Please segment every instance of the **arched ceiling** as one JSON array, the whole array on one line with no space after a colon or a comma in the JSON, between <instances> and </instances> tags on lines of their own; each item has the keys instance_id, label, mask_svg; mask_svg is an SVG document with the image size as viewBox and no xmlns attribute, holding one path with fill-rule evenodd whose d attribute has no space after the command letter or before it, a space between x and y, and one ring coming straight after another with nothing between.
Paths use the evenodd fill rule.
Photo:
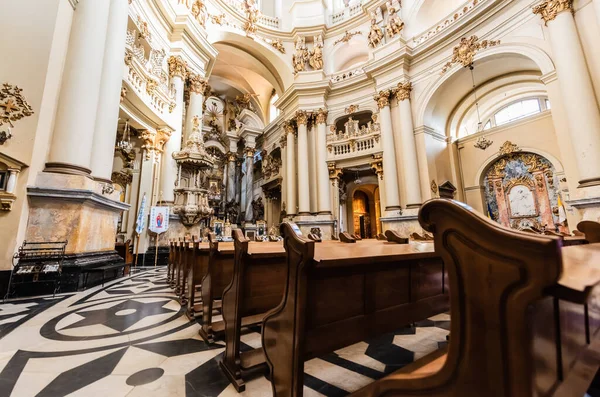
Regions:
<instances>
[{"instance_id":1,"label":"arched ceiling","mask_svg":"<svg viewBox=\"0 0 600 397\"><path fill-rule=\"evenodd\" d=\"M209 80L212 89L220 96L226 96L233 99L238 95L246 94L250 94L254 95L252 101L263 120L267 120L268 110L270 103L271 95L274 89L278 92L279 84L277 79L262 62L248 52L234 45L226 43L217 43L213 45L219 52Z\"/></svg>"}]
</instances>

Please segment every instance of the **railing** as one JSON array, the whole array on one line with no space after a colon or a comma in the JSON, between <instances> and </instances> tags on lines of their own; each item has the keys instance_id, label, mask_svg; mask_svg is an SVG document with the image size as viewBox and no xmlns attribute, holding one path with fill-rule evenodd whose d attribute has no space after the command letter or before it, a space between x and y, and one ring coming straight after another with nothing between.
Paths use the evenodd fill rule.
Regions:
<instances>
[{"instance_id":1,"label":"railing","mask_svg":"<svg viewBox=\"0 0 600 397\"><path fill-rule=\"evenodd\" d=\"M357 3L344 8L345 9L337 13L331 15L331 24L334 25L338 23L342 22L347 19L351 18L358 14L362 13L362 6L361 1L357 2Z\"/></svg>"},{"instance_id":2,"label":"railing","mask_svg":"<svg viewBox=\"0 0 600 397\"><path fill-rule=\"evenodd\" d=\"M353 70L347 71L346 71L338 73L339 74L332 75L330 81L333 83L344 81L348 79L356 76L365 74L364 70L361 68Z\"/></svg>"},{"instance_id":3,"label":"railing","mask_svg":"<svg viewBox=\"0 0 600 397\"><path fill-rule=\"evenodd\" d=\"M374 133L367 136L353 137L340 142L329 141L327 148L329 153L329 157L338 159L341 157L346 157L360 155L368 155L381 150L380 145L380 137L379 133Z\"/></svg>"},{"instance_id":4,"label":"railing","mask_svg":"<svg viewBox=\"0 0 600 397\"><path fill-rule=\"evenodd\" d=\"M145 68L137 57L132 55L130 58L126 58L126 63L128 67L127 72L127 80L137 93L140 98L150 105L158 114L163 115L168 111L170 112L174 103L173 90L168 87L166 82L159 83L155 76L147 72Z\"/></svg>"},{"instance_id":5,"label":"railing","mask_svg":"<svg viewBox=\"0 0 600 397\"><path fill-rule=\"evenodd\" d=\"M279 18L265 15L261 13L258 18L257 24L270 28L275 29L279 29L280 23ZM226 4L227 4L242 15L246 17L246 12L243 1L239 0L224 0Z\"/></svg>"}]
</instances>

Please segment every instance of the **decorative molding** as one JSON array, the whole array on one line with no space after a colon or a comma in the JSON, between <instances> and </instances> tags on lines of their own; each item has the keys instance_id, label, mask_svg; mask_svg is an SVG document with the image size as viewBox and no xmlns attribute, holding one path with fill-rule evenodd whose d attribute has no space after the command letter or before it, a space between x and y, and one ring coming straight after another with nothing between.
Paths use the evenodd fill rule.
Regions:
<instances>
[{"instance_id":1,"label":"decorative molding","mask_svg":"<svg viewBox=\"0 0 600 397\"><path fill-rule=\"evenodd\" d=\"M475 54L484 49L500 44L500 40L486 40L480 41L476 35L474 35L469 38L463 37L458 45L454 47L451 61L447 62L442 69L442 73L444 73L450 69L453 65L458 63L465 67L471 67L473 63Z\"/></svg>"},{"instance_id":2,"label":"decorative molding","mask_svg":"<svg viewBox=\"0 0 600 397\"><path fill-rule=\"evenodd\" d=\"M63 200L75 200L83 202L90 201L99 206L113 210L120 211L125 211L130 209L130 205L125 203L113 200L102 195L89 190L77 189L44 188L37 187L27 187L27 193L29 197L51 198Z\"/></svg>"},{"instance_id":3,"label":"decorative molding","mask_svg":"<svg viewBox=\"0 0 600 397\"><path fill-rule=\"evenodd\" d=\"M4 83L0 89L0 107L3 111L0 115L0 126L6 124L14 128L13 122L17 121L23 118L28 117L34 114L33 109L28 103L22 93L23 90L17 86L6 83Z\"/></svg>"},{"instance_id":4,"label":"decorative molding","mask_svg":"<svg viewBox=\"0 0 600 397\"><path fill-rule=\"evenodd\" d=\"M353 32L346 31L344 35L339 39L334 42L334 46L335 46L340 43L347 43L356 35L362 35L362 33L361 31L357 31Z\"/></svg>"},{"instance_id":5,"label":"decorative molding","mask_svg":"<svg viewBox=\"0 0 600 397\"><path fill-rule=\"evenodd\" d=\"M509 141L506 141L501 147L499 150L499 155L506 155L517 152L521 151L521 149L515 144Z\"/></svg>"},{"instance_id":6,"label":"decorative molding","mask_svg":"<svg viewBox=\"0 0 600 397\"><path fill-rule=\"evenodd\" d=\"M174 76L178 76L184 79L188 76L188 67L187 62L183 60L182 56L170 56L167 61L169 69L169 75L172 79Z\"/></svg>"},{"instance_id":7,"label":"decorative molding","mask_svg":"<svg viewBox=\"0 0 600 397\"><path fill-rule=\"evenodd\" d=\"M485 151L487 148L493 144L493 141L489 140L484 136L480 136L474 145L474 147Z\"/></svg>"},{"instance_id":8,"label":"decorative molding","mask_svg":"<svg viewBox=\"0 0 600 397\"><path fill-rule=\"evenodd\" d=\"M360 105L356 104L358 105L350 105L349 107L345 108L345 114L351 114L357 112L359 109ZM333 131L331 132L335 132L335 126L331 126L333 127Z\"/></svg>"}]
</instances>

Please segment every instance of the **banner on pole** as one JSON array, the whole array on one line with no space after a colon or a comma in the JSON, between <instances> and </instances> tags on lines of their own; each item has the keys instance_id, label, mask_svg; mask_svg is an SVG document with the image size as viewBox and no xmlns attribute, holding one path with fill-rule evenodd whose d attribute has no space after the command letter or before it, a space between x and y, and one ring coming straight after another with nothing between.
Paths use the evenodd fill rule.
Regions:
<instances>
[{"instance_id":1,"label":"banner on pole","mask_svg":"<svg viewBox=\"0 0 600 397\"><path fill-rule=\"evenodd\" d=\"M169 207L163 206L152 206L150 212L150 219L149 230L155 233L160 234L166 232L169 226Z\"/></svg>"},{"instance_id":2,"label":"banner on pole","mask_svg":"<svg viewBox=\"0 0 600 397\"><path fill-rule=\"evenodd\" d=\"M135 231L139 236L143 231L145 227L145 216L144 216L146 204L146 194L144 193L139 209L136 222L136 227Z\"/></svg>"}]
</instances>

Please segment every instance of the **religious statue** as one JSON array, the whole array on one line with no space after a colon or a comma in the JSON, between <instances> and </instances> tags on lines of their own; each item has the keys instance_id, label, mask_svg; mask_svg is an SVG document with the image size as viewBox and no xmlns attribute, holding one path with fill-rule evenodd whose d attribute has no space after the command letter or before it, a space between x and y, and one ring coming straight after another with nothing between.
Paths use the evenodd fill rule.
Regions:
<instances>
[{"instance_id":1,"label":"religious statue","mask_svg":"<svg viewBox=\"0 0 600 397\"><path fill-rule=\"evenodd\" d=\"M321 35L318 36L315 36L314 43L314 49L310 53L309 65L315 70L323 70L323 39Z\"/></svg>"},{"instance_id":2,"label":"religious statue","mask_svg":"<svg viewBox=\"0 0 600 397\"><path fill-rule=\"evenodd\" d=\"M384 36L382 30L378 25L375 18L374 17L371 21L371 28L368 37L369 45L373 48L377 47L381 42Z\"/></svg>"},{"instance_id":3,"label":"religious statue","mask_svg":"<svg viewBox=\"0 0 600 397\"><path fill-rule=\"evenodd\" d=\"M262 201L262 197L258 197L258 199L252 201L253 217L253 223L259 220L264 220L264 205Z\"/></svg>"},{"instance_id":4,"label":"religious statue","mask_svg":"<svg viewBox=\"0 0 600 397\"><path fill-rule=\"evenodd\" d=\"M306 62L309 58L309 54L308 50L306 46L304 37L298 36L295 43L295 52L292 57L292 60L295 74L302 71L305 71L306 67Z\"/></svg>"},{"instance_id":5,"label":"religious statue","mask_svg":"<svg viewBox=\"0 0 600 397\"><path fill-rule=\"evenodd\" d=\"M256 33L257 28L257 24L260 13L256 4L254 0L245 0L244 5L245 11L248 19L244 25L244 29L247 35Z\"/></svg>"},{"instance_id":6,"label":"religious statue","mask_svg":"<svg viewBox=\"0 0 600 397\"><path fill-rule=\"evenodd\" d=\"M234 223L237 223L238 218L239 214L238 203L233 199L231 200L225 204L225 213L226 213L229 220Z\"/></svg>"},{"instance_id":7,"label":"religious statue","mask_svg":"<svg viewBox=\"0 0 600 397\"><path fill-rule=\"evenodd\" d=\"M391 38L398 34L402 31L404 27L404 23L397 14L393 7L388 16L388 21L386 25L386 34L388 38Z\"/></svg>"}]
</instances>

